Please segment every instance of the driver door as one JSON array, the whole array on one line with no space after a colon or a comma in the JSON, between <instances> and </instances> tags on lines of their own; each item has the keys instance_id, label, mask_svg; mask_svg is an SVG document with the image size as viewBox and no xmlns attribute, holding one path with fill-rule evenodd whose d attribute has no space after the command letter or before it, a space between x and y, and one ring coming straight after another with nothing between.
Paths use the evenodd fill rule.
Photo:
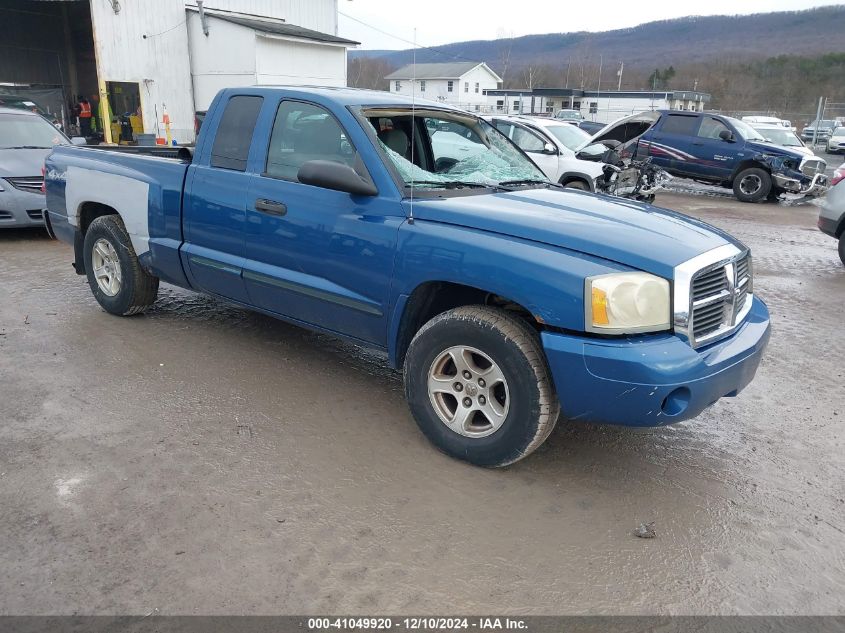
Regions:
<instances>
[{"instance_id":1,"label":"driver door","mask_svg":"<svg viewBox=\"0 0 845 633\"><path fill-rule=\"evenodd\" d=\"M297 321L379 345L385 342L389 291L399 227L405 218L400 205L391 204L379 196L360 196L301 183L298 179L299 169L304 163L315 160L336 162L366 171L348 135L337 118L321 105L301 101L282 100L266 122L270 141L261 165L256 165L247 193L245 254L243 277L251 303L263 309Z\"/></svg>"}]
</instances>

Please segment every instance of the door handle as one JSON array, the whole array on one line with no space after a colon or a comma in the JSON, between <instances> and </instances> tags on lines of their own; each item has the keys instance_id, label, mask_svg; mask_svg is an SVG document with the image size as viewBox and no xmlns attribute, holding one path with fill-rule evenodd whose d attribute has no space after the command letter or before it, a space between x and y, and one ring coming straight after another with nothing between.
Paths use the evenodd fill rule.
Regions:
<instances>
[{"instance_id":1,"label":"door handle","mask_svg":"<svg viewBox=\"0 0 845 633\"><path fill-rule=\"evenodd\" d=\"M270 215L279 216L284 216L287 212L287 206L283 203L266 199L259 199L255 201L255 209L260 212Z\"/></svg>"}]
</instances>

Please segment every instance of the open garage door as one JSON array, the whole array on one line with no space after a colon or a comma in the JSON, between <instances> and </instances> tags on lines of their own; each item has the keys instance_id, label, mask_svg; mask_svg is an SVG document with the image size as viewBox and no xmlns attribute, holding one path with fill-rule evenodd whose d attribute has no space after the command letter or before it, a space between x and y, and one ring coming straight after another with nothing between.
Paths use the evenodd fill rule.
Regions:
<instances>
[{"instance_id":1,"label":"open garage door","mask_svg":"<svg viewBox=\"0 0 845 633\"><path fill-rule=\"evenodd\" d=\"M95 113L98 96L97 76L89 0L0 0L0 102L8 106L35 109L60 125L71 134L77 134L75 110L79 95L83 95L93 103Z\"/></svg>"}]
</instances>

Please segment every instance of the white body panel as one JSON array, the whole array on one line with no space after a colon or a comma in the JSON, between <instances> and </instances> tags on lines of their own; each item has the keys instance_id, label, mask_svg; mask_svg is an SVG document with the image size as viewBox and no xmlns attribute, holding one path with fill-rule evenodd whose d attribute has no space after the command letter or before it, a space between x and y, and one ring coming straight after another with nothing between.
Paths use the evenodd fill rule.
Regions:
<instances>
[{"instance_id":1,"label":"white body panel","mask_svg":"<svg viewBox=\"0 0 845 633\"><path fill-rule=\"evenodd\" d=\"M79 212L82 204L86 202L96 202L118 209L137 255L149 252L149 185L142 181L124 176L73 166L69 166L66 173L66 185L65 196L68 221L73 226L79 226Z\"/></svg>"}]
</instances>

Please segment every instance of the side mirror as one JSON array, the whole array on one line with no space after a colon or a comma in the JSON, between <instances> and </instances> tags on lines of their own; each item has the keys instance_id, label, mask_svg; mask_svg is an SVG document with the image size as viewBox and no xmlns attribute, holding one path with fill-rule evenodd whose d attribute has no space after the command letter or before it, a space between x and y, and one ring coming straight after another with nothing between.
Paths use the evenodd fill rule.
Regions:
<instances>
[{"instance_id":1,"label":"side mirror","mask_svg":"<svg viewBox=\"0 0 845 633\"><path fill-rule=\"evenodd\" d=\"M553 155L558 153L557 148L551 143L547 142L544 146L544 153L549 154L553 154Z\"/></svg>"},{"instance_id":2,"label":"side mirror","mask_svg":"<svg viewBox=\"0 0 845 633\"><path fill-rule=\"evenodd\" d=\"M322 160L313 160L303 164L298 173L298 179L301 183L332 190L340 191L355 195L372 196L377 195L378 191L374 184L363 179L355 170L348 166L340 163Z\"/></svg>"},{"instance_id":3,"label":"side mirror","mask_svg":"<svg viewBox=\"0 0 845 633\"><path fill-rule=\"evenodd\" d=\"M87 139L84 137L72 137L70 140L71 144L74 145L80 146L87 145Z\"/></svg>"},{"instance_id":4,"label":"side mirror","mask_svg":"<svg viewBox=\"0 0 845 633\"><path fill-rule=\"evenodd\" d=\"M728 130L722 130L719 134L719 138L724 141L732 142L734 141L734 137L732 133Z\"/></svg>"}]
</instances>

